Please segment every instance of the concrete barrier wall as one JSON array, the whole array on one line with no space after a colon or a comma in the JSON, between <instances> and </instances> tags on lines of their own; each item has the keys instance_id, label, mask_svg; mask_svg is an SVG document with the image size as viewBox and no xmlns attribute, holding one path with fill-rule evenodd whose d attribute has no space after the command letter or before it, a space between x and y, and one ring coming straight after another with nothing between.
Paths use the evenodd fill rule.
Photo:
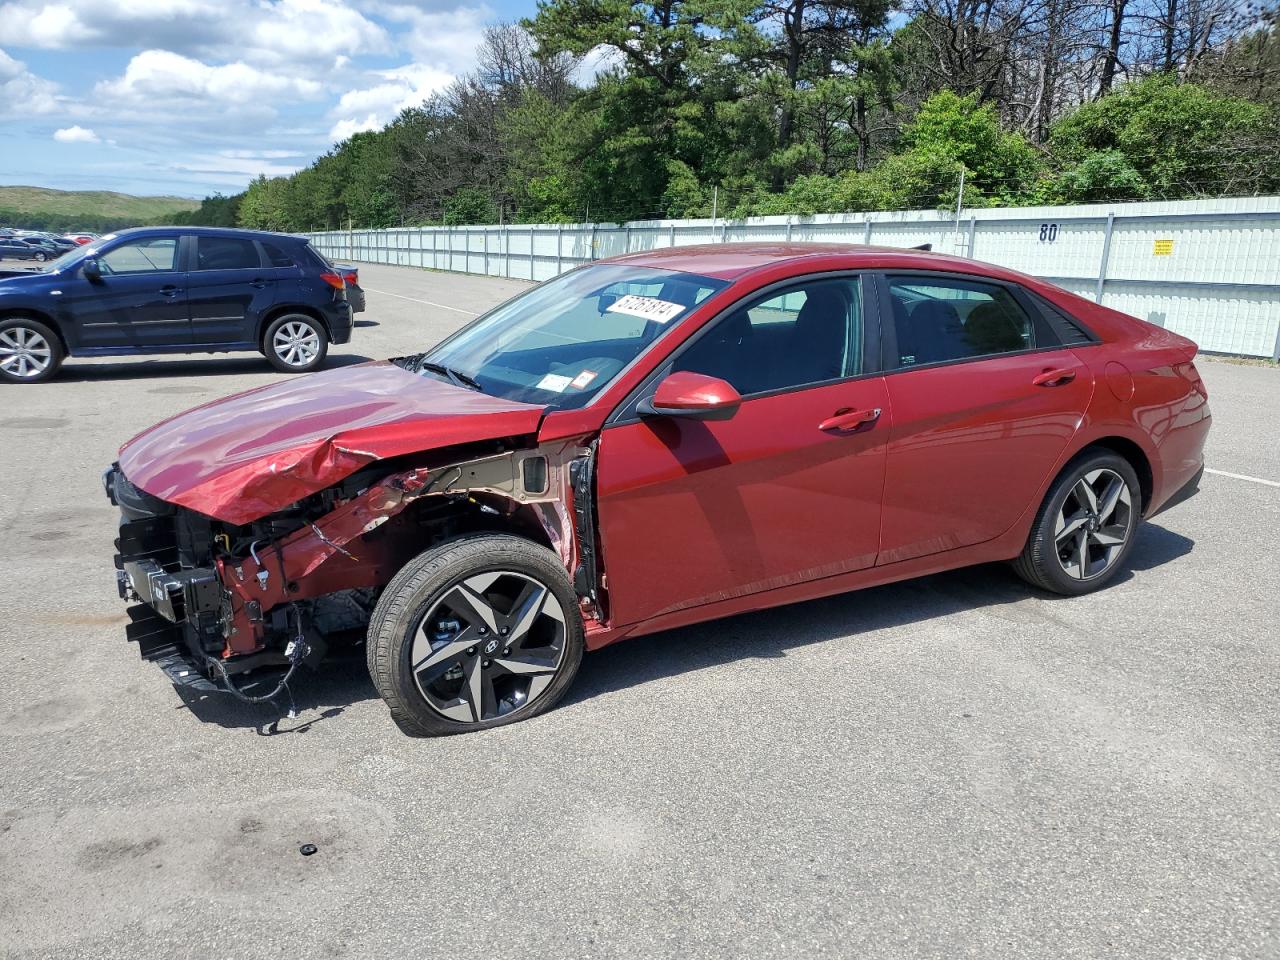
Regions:
<instances>
[{"instance_id":1,"label":"concrete barrier wall","mask_svg":"<svg viewBox=\"0 0 1280 960\"><path fill-rule=\"evenodd\" d=\"M510 225L336 231L310 234L314 246L332 259L397 265L541 281L591 260L649 249L712 242L771 240L850 242L906 247L929 243L938 251L973 257L1047 279L1071 291L1191 337L1207 351L1280 359L1280 196L1192 201L966 210L958 216L937 210L756 218L740 221L682 220L600 224Z\"/></svg>"}]
</instances>

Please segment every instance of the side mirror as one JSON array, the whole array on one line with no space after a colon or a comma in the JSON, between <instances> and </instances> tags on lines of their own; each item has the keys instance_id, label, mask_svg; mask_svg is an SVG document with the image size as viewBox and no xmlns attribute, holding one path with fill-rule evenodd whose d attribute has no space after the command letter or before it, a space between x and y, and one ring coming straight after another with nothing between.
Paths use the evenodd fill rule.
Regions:
<instances>
[{"instance_id":1,"label":"side mirror","mask_svg":"<svg viewBox=\"0 0 1280 960\"><path fill-rule=\"evenodd\" d=\"M98 262L95 258L88 258L82 262L82 272L84 277L91 282L96 282L101 280L101 273Z\"/></svg>"},{"instance_id":2,"label":"side mirror","mask_svg":"<svg viewBox=\"0 0 1280 960\"><path fill-rule=\"evenodd\" d=\"M659 383L653 396L640 402L636 411L642 416L657 416L680 417L709 420L727 420L735 415L743 399L733 386L721 379L687 371L671 373Z\"/></svg>"}]
</instances>

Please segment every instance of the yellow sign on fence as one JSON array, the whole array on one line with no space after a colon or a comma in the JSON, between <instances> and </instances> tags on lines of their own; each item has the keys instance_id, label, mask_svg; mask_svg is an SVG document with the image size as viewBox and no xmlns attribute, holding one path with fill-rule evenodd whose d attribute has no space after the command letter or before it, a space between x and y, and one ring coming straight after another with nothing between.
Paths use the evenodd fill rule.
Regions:
<instances>
[{"instance_id":1,"label":"yellow sign on fence","mask_svg":"<svg viewBox=\"0 0 1280 960\"><path fill-rule=\"evenodd\" d=\"M1172 239L1158 239L1154 241L1153 256L1167 256L1172 255L1174 242Z\"/></svg>"}]
</instances>

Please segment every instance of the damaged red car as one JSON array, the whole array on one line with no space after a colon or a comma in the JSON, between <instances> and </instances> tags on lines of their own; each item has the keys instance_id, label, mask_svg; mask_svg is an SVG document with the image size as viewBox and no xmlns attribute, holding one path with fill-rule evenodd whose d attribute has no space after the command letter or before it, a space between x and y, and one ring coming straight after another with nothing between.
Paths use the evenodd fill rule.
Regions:
<instances>
[{"instance_id":1,"label":"damaged red car","mask_svg":"<svg viewBox=\"0 0 1280 960\"><path fill-rule=\"evenodd\" d=\"M657 250L590 264L527 291L420 355L319 373L216 401L165 421L125 443L104 484L121 511L117 561L120 596L133 603L128 636L177 683L262 700L339 645L366 644L368 668L395 721L407 734L437 735L498 726L549 710L571 685L584 651L654 631L978 563L1005 561L1036 588L1077 595L1102 587L1123 568L1141 521L1196 490L1210 415L1190 340L1001 267L924 252L851 246L737 244Z\"/></svg>"}]
</instances>

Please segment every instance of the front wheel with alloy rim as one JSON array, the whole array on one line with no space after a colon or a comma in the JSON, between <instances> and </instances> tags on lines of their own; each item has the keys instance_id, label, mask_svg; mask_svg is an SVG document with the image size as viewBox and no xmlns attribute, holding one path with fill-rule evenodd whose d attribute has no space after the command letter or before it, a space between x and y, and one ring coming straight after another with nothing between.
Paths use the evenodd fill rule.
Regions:
<instances>
[{"instance_id":1,"label":"front wheel with alloy rim","mask_svg":"<svg viewBox=\"0 0 1280 960\"><path fill-rule=\"evenodd\" d=\"M571 685L585 648L583 627L572 585L558 557L546 548L508 534L481 534L447 542L424 552L404 567L384 590L369 626L367 653L371 678L403 732L416 736L438 736L488 728L527 719L551 708Z\"/></svg>"},{"instance_id":2,"label":"front wheel with alloy rim","mask_svg":"<svg viewBox=\"0 0 1280 960\"><path fill-rule=\"evenodd\" d=\"M35 383L49 379L56 373L63 360L63 350L57 335L47 326L39 322L23 318L0 320L0 380L12 383Z\"/></svg>"},{"instance_id":3,"label":"front wheel with alloy rim","mask_svg":"<svg viewBox=\"0 0 1280 960\"><path fill-rule=\"evenodd\" d=\"M278 370L294 373L308 372L320 366L327 354L328 338L321 323L306 314L284 314L268 326L263 339L263 350L270 363Z\"/></svg>"},{"instance_id":4,"label":"front wheel with alloy rim","mask_svg":"<svg viewBox=\"0 0 1280 960\"><path fill-rule=\"evenodd\" d=\"M1077 595L1099 589L1115 576L1131 550L1142 509L1142 495L1136 473L1128 461L1113 452L1097 450L1084 452L1069 464L1053 483L1040 509L1022 554L1014 561L1014 568L1027 582L1058 594Z\"/></svg>"}]
</instances>

